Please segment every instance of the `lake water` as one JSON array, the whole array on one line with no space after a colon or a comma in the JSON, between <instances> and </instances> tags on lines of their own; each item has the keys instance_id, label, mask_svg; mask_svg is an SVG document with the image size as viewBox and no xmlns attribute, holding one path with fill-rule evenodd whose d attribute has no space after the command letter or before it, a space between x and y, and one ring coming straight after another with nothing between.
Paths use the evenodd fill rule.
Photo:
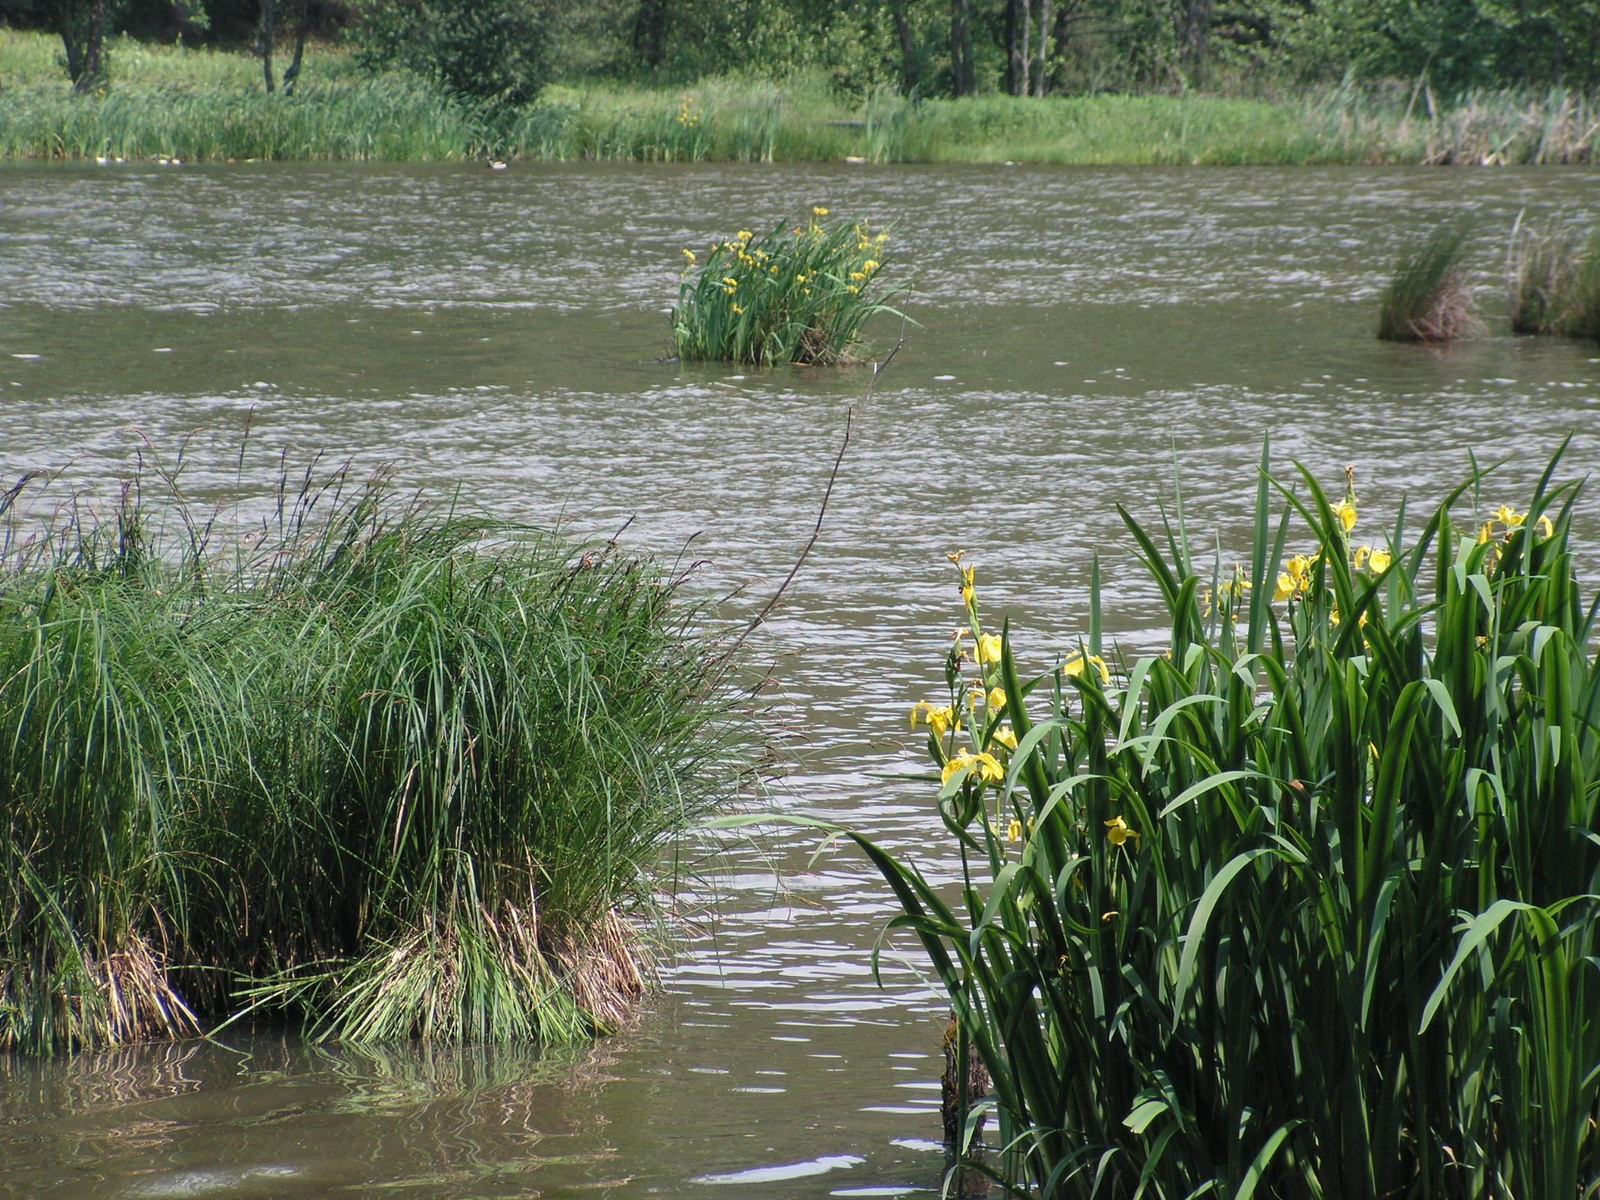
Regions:
<instances>
[{"instance_id":1,"label":"lake water","mask_svg":"<svg viewBox=\"0 0 1600 1200\"><path fill-rule=\"evenodd\" d=\"M850 411L852 437L817 546L756 647L792 766L770 800L776 808L848 822L940 872L947 859L905 719L912 702L935 694L959 603L947 551L970 553L989 613L1010 613L1023 658L1045 667L1085 629L1091 552L1105 562L1107 625L1132 650L1156 646L1156 597L1136 576L1115 504L1151 520L1180 477L1190 525L1230 563L1242 552L1263 434L1282 473L1298 460L1333 489L1356 467L1364 534L1376 542L1403 494L1417 512L1480 462L1509 460L1484 489L1485 508L1521 501L1561 438L1574 434L1563 475L1584 475L1600 463L1600 346L1499 336L1497 281L1512 220L1600 212L1600 173L1572 170L1089 169L978 167L517 165L502 174L478 166L0 167L0 473L58 472L46 495L109 498L140 457L174 466L198 503L261 500L285 457L390 465L404 485L451 487L495 513L605 536L631 519L625 544L705 560L696 588L748 613L784 578L807 539ZM808 1197L938 1194L938 1050L943 1010L908 946L890 942L879 987L868 960L891 906L859 857L792 832L767 843L732 842L679 901L691 920L635 1029L582 1050L349 1051L266 1034L44 1062L0 1062L0 1193L24 1197ZM746 371L665 361L682 249L807 212L812 204L894 226L892 273L916 283L907 342L867 401L867 370ZM1490 336L1441 351L1375 341L1375 298L1405 237L1469 214ZM1593 564L1600 502L1592 491L1580 503L1578 545ZM874 329L881 349L900 333L890 321Z\"/></svg>"}]
</instances>

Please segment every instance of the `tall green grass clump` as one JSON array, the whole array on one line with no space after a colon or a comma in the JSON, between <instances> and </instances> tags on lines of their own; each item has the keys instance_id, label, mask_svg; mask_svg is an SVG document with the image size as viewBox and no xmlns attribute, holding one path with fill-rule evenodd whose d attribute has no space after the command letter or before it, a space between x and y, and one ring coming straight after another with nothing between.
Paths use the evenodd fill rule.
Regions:
<instances>
[{"instance_id":1,"label":"tall green grass clump","mask_svg":"<svg viewBox=\"0 0 1600 1200\"><path fill-rule=\"evenodd\" d=\"M1586 244L1574 229L1536 229L1522 226L1520 219L1512 232L1507 259L1507 284L1512 332L1600 338L1600 234L1591 235Z\"/></svg>"},{"instance_id":2,"label":"tall green grass clump","mask_svg":"<svg viewBox=\"0 0 1600 1200\"><path fill-rule=\"evenodd\" d=\"M1403 509L1391 529L1360 539L1353 483L1337 501L1306 472L1297 493L1270 479L1264 452L1247 563L1201 571L1181 511L1153 530L1122 514L1171 623L1168 649L1129 661L1102 645L1097 564L1087 631L1050 670L1028 669L1022 632L986 622L974 569L960 559L964 627L944 665L945 691L912 712L937 773L937 812L961 865L959 895L932 885L915 867L857 836L893 890L948 994L967 1045L988 1067L1000 1130L998 1158L966 1154L1016 1195L1047 1197L1413 1197L1578 1200L1600 1188L1600 674L1593 639L1596 602L1581 589L1569 536L1577 485L1553 485L1554 461L1523 508L1459 513L1486 481L1474 474L1408 538Z\"/></svg>"},{"instance_id":3,"label":"tall green grass clump","mask_svg":"<svg viewBox=\"0 0 1600 1200\"><path fill-rule=\"evenodd\" d=\"M1471 335L1477 327L1473 297L1464 277L1463 254L1470 230L1464 225L1441 227L1402 253L1393 278L1381 297L1378 338L1391 341L1444 343Z\"/></svg>"},{"instance_id":4,"label":"tall green grass clump","mask_svg":"<svg viewBox=\"0 0 1600 1200\"><path fill-rule=\"evenodd\" d=\"M907 290L902 286L885 286L880 275L888 261L888 232L873 234L865 222L824 221L830 210L817 205L808 224L785 229L786 221L758 240L747 230L729 240L713 244L703 265L693 250L682 251L687 261L677 304L670 317L676 352L683 361L724 361L757 365L777 363L826 364L851 360L857 350L865 321L880 313L901 314L891 305Z\"/></svg>"},{"instance_id":5,"label":"tall green grass clump","mask_svg":"<svg viewBox=\"0 0 1600 1200\"><path fill-rule=\"evenodd\" d=\"M306 1019L316 1032L364 1042L417 1036L444 1041L569 1040L618 1024L644 986L649 926L658 916L656 867L664 848L735 794L744 769L724 656L652 561L397 495L380 482L356 487L340 471L320 485L286 486L273 515L233 536L216 517L196 518L174 487L156 504L137 488L102 522L75 513L5 547L0 592L0 1046L45 1051L177 1034L240 1011Z\"/></svg>"}]
</instances>

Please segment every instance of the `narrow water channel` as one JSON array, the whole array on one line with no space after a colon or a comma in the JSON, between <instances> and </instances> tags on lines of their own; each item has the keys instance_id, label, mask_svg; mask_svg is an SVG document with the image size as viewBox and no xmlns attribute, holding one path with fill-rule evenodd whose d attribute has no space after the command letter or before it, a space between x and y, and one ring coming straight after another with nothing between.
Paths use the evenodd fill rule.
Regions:
<instances>
[{"instance_id":1,"label":"narrow water channel","mask_svg":"<svg viewBox=\"0 0 1600 1200\"><path fill-rule=\"evenodd\" d=\"M991 611L1010 613L1023 654L1044 667L1084 629L1091 553L1103 556L1108 627L1131 649L1154 645L1155 598L1134 573L1115 504L1152 519L1180 477L1189 520L1231 561L1241 550L1263 435L1286 476L1297 460L1334 487L1353 464L1373 540L1407 494L1415 512L1481 462L1509 460L1483 491L1486 508L1520 500L1562 437L1573 434L1564 476L1600 466L1600 346L1499 336L1495 285L1512 220L1600 212L1600 173L1573 171L522 165L502 174L471 166L0 167L0 478L56 472L49 494L109 498L140 457L176 468L197 504L261 501L284 461L388 465L403 485L450 488L498 514L603 537L629 521L627 544L704 562L695 585L735 617L771 593L807 540L850 411L852 435L819 542L758 648L790 768L769 803L850 823L938 872L946 853L904 721L911 702L934 693L958 602L946 551L969 552ZM0 1194L22 1197L788 1197L937 1195L940 1014L909 946L887 945L880 987L868 962L890 910L883 888L854 855L790 834L709 851L677 900L689 921L636 1028L582 1050L343 1050L270 1033L50 1061L0 1061ZM907 342L867 401L867 372L688 368L663 359L682 248L789 218L816 203L893 228L893 271L915 281ZM1472 214L1489 337L1440 351L1374 341L1375 297L1403 239L1463 212ZM1577 541L1594 585L1600 491L1582 500ZM873 332L886 348L901 328L884 321Z\"/></svg>"}]
</instances>

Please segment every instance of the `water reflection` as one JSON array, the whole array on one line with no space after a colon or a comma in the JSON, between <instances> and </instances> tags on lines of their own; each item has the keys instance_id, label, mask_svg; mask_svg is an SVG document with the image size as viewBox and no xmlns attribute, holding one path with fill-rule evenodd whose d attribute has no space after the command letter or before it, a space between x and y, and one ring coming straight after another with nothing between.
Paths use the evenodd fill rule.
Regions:
<instances>
[{"instance_id":1,"label":"water reflection","mask_svg":"<svg viewBox=\"0 0 1600 1200\"><path fill-rule=\"evenodd\" d=\"M1132 568L1115 503L1151 518L1180 470L1189 519L1230 563L1241 551L1263 433L1286 475L1294 459L1332 481L1357 464L1365 535L1392 521L1402 495L1435 497L1466 471L1468 450L1511 460L1483 495L1488 508L1519 498L1567 431L1572 475L1600 463L1600 351L1586 343L1494 338L1437 352L1375 342L1370 303L1400 239L1419 223L1470 204L1480 216L1478 262L1498 267L1497 221L1590 210L1596 176L1583 172L1214 171L573 165L490 173L449 167L279 167L117 173L0 168L0 385L5 400L0 472L61 471L55 489L98 494L141 453L184 451L183 484L196 505L268 503L281 456L392 464L406 483L451 487L500 514L607 536L631 517L633 544L707 559L695 586L746 614L782 579L809 535L849 405L857 405L853 438L818 547L759 645L795 766L773 803L851 822L948 882L951 869L903 723L911 702L934 694L958 603L946 551L973 553L987 605L1011 614L1023 656L1045 666L1085 630L1090 550L1103 553L1110 630L1130 650L1156 644L1159 598ZM348 1052L267 1036L0 1067L0 1187L31 1196L408 1194L431 1198L585 1194L795 1198L937 1191L939 1044L944 1012L908 945L888 943L879 987L867 963L888 912L883 889L848 850L788 835L761 849L730 838L720 867L673 899L693 920L652 1010L624 1035L577 1055L518 1052ZM680 249L816 201L895 223L923 325L864 407L860 372L682 368L660 360ZM1577 542L1593 549L1600 501L1581 500Z\"/></svg>"}]
</instances>

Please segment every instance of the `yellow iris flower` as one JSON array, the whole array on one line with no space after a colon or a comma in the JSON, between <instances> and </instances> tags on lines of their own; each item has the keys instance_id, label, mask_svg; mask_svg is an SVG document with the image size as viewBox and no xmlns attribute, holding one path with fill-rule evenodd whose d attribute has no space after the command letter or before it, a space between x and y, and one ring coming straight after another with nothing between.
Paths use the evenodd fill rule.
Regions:
<instances>
[{"instance_id":1,"label":"yellow iris flower","mask_svg":"<svg viewBox=\"0 0 1600 1200\"><path fill-rule=\"evenodd\" d=\"M997 712L1005 708L1007 701L1006 692L1001 687L996 687L987 692L986 701L990 710Z\"/></svg>"},{"instance_id":2,"label":"yellow iris flower","mask_svg":"<svg viewBox=\"0 0 1600 1200\"><path fill-rule=\"evenodd\" d=\"M813 206L812 211L814 215L818 217L826 217L829 213L830 210L826 207L818 206Z\"/></svg>"},{"instance_id":3,"label":"yellow iris flower","mask_svg":"<svg viewBox=\"0 0 1600 1200\"><path fill-rule=\"evenodd\" d=\"M1015 751L1017 747L1017 738L1013 730L1009 728L999 728L992 735L992 741L1010 751Z\"/></svg>"},{"instance_id":4,"label":"yellow iris flower","mask_svg":"<svg viewBox=\"0 0 1600 1200\"><path fill-rule=\"evenodd\" d=\"M951 757L944 765L941 772L941 784L948 784L951 779L960 772L973 767L973 774L979 782L984 784L999 783L1004 780L1004 769L996 758L989 753L975 754L968 752L961 752Z\"/></svg>"},{"instance_id":5,"label":"yellow iris flower","mask_svg":"<svg viewBox=\"0 0 1600 1200\"><path fill-rule=\"evenodd\" d=\"M1023 834L1023 828L1021 822L1014 818L1009 822L1006 832L1006 838L1008 842L1021 842Z\"/></svg>"},{"instance_id":6,"label":"yellow iris flower","mask_svg":"<svg viewBox=\"0 0 1600 1200\"><path fill-rule=\"evenodd\" d=\"M949 729L960 727L958 719L953 709L949 706L937 707L928 702L920 702L911 709L910 720L911 727L915 729L919 724L924 724L929 728L935 738L942 738Z\"/></svg>"},{"instance_id":7,"label":"yellow iris flower","mask_svg":"<svg viewBox=\"0 0 1600 1200\"><path fill-rule=\"evenodd\" d=\"M1070 658L1063 664L1062 671L1064 676L1072 678L1082 678L1088 666L1092 664L1097 671L1103 685L1110 685L1110 673L1104 660L1096 655L1085 655L1079 654Z\"/></svg>"},{"instance_id":8,"label":"yellow iris flower","mask_svg":"<svg viewBox=\"0 0 1600 1200\"><path fill-rule=\"evenodd\" d=\"M1113 846L1122 846L1130 840L1134 842L1134 848L1138 849L1141 835L1126 824L1123 817L1119 815L1104 822L1108 830L1107 837Z\"/></svg>"},{"instance_id":9,"label":"yellow iris flower","mask_svg":"<svg viewBox=\"0 0 1600 1200\"><path fill-rule=\"evenodd\" d=\"M1332 511L1345 533L1349 533L1357 522L1357 512L1355 504L1352 500L1345 500L1332 507Z\"/></svg>"},{"instance_id":10,"label":"yellow iris flower","mask_svg":"<svg viewBox=\"0 0 1600 1200\"><path fill-rule=\"evenodd\" d=\"M981 635L978 640L978 659L980 663L985 665L999 662L1002 654L1002 637L994 635Z\"/></svg>"}]
</instances>

